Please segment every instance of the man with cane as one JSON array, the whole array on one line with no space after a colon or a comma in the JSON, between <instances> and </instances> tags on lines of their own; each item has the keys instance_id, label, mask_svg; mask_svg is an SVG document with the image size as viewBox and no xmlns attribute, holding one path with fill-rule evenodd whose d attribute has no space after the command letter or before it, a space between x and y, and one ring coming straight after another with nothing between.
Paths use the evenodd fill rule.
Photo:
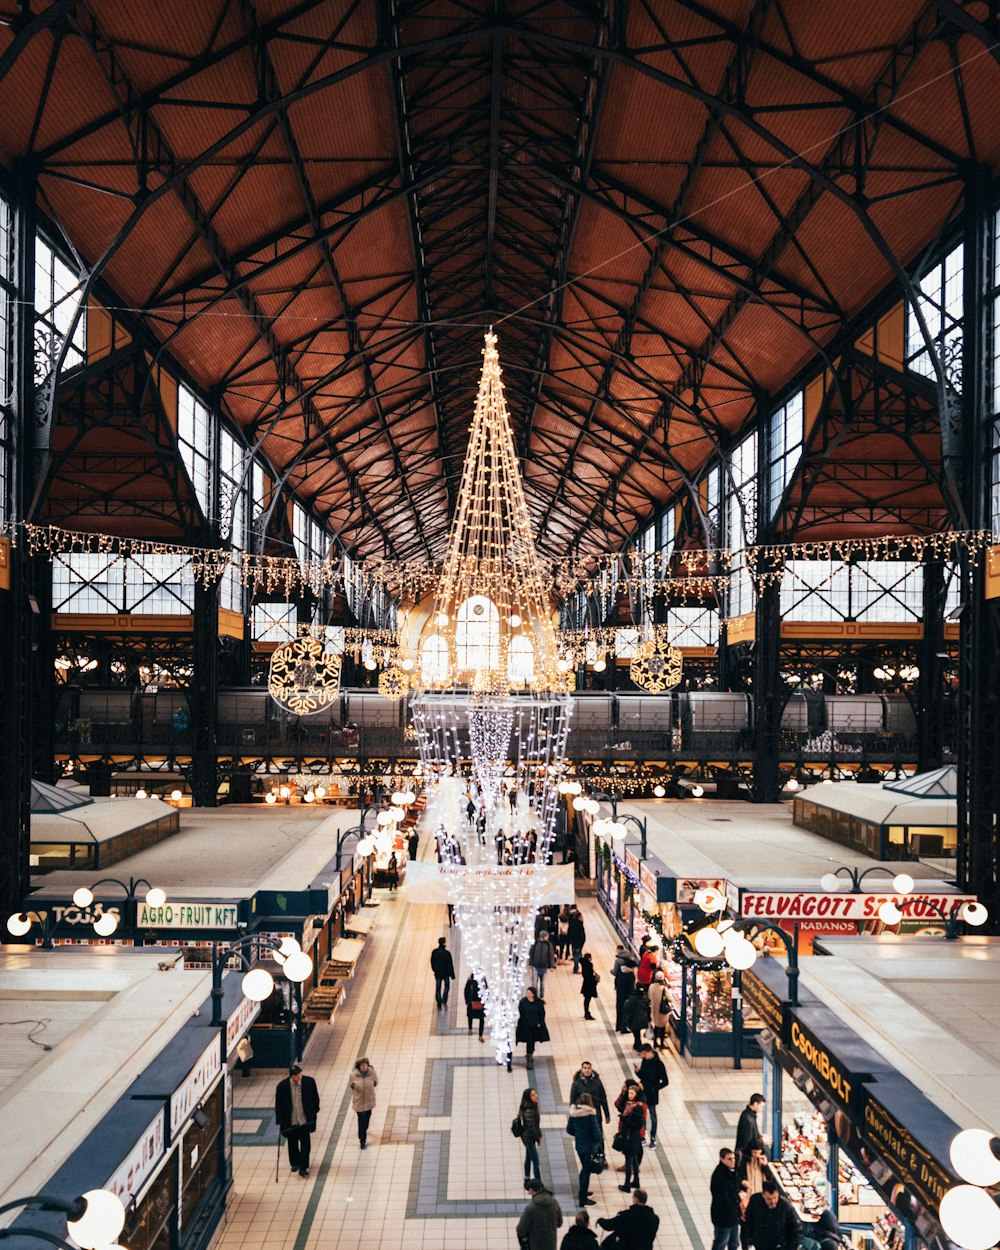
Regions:
<instances>
[{"instance_id":1,"label":"man with cane","mask_svg":"<svg viewBox=\"0 0 1000 1250\"><path fill-rule=\"evenodd\" d=\"M280 1132L287 1139L289 1161L292 1171L303 1177L309 1176L310 1138L316 1127L316 1120L320 1105L317 1087L313 1078L302 1075L302 1068L296 1064L290 1067L288 1077L277 1084L275 1099L275 1114Z\"/></svg>"}]
</instances>

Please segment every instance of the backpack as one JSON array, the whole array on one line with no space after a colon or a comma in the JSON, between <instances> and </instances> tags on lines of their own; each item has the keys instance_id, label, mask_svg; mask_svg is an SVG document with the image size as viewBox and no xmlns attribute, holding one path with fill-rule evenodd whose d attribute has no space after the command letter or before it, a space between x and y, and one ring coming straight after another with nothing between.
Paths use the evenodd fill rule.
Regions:
<instances>
[{"instance_id":1,"label":"backpack","mask_svg":"<svg viewBox=\"0 0 1000 1250\"><path fill-rule=\"evenodd\" d=\"M511 1126L511 1134L517 1138L521 1138L524 1131L524 1126L519 1116L516 1116L513 1120Z\"/></svg>"}]
</instances>

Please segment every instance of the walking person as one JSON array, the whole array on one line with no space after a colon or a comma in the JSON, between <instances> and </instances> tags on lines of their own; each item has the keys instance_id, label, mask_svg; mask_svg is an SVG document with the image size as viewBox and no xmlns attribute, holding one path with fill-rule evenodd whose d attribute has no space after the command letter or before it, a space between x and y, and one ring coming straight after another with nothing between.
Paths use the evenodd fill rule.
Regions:
<instances>
[{"instance_id":1,"label":"walking person","mask_svg":"<svg viewBox=\"0 0 1000 1250\"><path fill-rule=\"evenodd\" d=\"M596 1204L589 1196L589 1185L591 1174L591 1166L595 1156L600 1155L603 1161L603 1135L598 1115L590 1095L586 1093L580 1093L576 1102L571 1105L567 1125L567 1132L573 1136L576 1151L580 1164L578 1203L580 1208Z\"/></svg>"},{"instance_id":2,"label":"walking person","mask_svg":"<svg viewBox=\"0 0 1000 1250\"><path fill-rule=\"evenodd\" d=\"M569 936L570 914L568 907L564 907L558 914L555 939L557 959L562 962L568 959L570 952L570 940Z\"/></svg>"},{"instance_id":3,"label":"walking person","mask_svg":"<svg viewBox=\"0 0 1000 1250\"><path fill-rule=\"evenodd\" d=\"M518 1221L516 1232L519 1245L526 1250L556 1250L557 1232L562 1223L562 1211L554 1197L543 1189L540 1181L533 1179L525 1185L531 1196Z\"/></svg>"},{"instance_id":4,"label":"walking person","mask_svg":"<svg viewBox=\"0 0 1000 1250\"><path fill-rule=\"evenodd\" d=\"M289 1069L289 1076L278 1083L275 1093L275 1116L280 1132L286 1138L290 1169L305 1178L309 1175L311 1135L315 1131L320 1102L316 1082L312 1077L303 1075L300 1065L294 1064Z\"/></svg>"},{"instance_id":5,"label":"walking person","mask_svg":"<svg viewBox=\"0 0 1000 1250\"><path fill-rule=\"evenodd\" d=\"M408 836L407 842L409 859L412 861L417 859L417 855L419 846L419 835L415 828Z\"/></svg>"},{"instance_id":6,"label":"walking person","mask_svg":"<svg viewBox=\"0 0 1000 1250\"><path fill-rule=\"evenodd\" d=\"M573 973L578 973L586 938L586 931L582 917L578 909L574 908L569 918L569 939L573 962Z\"/></svg>"},{"instance_id":7,"label":"walking person","mask_svg":"<svg viewBox=\"0 0 1000 1250\"><path fill-rule=\"evenodd\" d=\"M666 1049L666 1031L670 1022L670 1001L667 989L664 971L658 970L649 991L651 1019L651 1026L653 1031L654 1049Z\"/></svg>"},{"instance_id":8,"label":"walking person","mask_svg":"<svg viewBox=\"0 0 1000 1250\"><path fill-rule=\"evenodd\" d=\"M525 996L520 1000L515 1037L517 1043L523 1042L526 1046L526 1067L530 1069L534 1067L534 1052L536 1044L549 1041L550 1037L545 1020L545 1005L531 986L525 990Z\"/></svg>"},{"instance_id":9,"label":"walking person","mask_svg":"<svg viewBox=\"0 0 1000 1250\"><path fill-rule=\"evenodd\" d=\"M649 1148L655 1148L658 1124L657 1115L659 1092L669 1084L669 1077L662 1061L654 1052L652 1045L648 1042L643 1044L640 1061L634 1068L642 1086L644 1099L648 1108L650 1129Z\"/></svg>"},{"instance_id":10,"label":"walking person","mask_svg":"<svg viewBox=\"0 0 1000 1250\"><path fill-rule=\"evenodd\" d=\"M393 851L388 862L387 869L388 888L390 892L395 892L398 886L399 878L399 866L395 851Z\"/></svg>"},{"instance_id":11,"label":"walking person","mask_svg":"<svg viewBox=\"0 0 1000 1250\"><path fill-rule=\"evenodd\" d=\"M541 1139L540 1113L537 1090L530 1087L523 1091L515 1123L520 1125L520 1138L525 1150L524 1167L524 1181L526 1190L532 1177L540 1183L540 1162L538 1149Z\"/></svg>"},{"instance_id":12,"label":"walking person","mask_svg":"<svg viewBox=\"0 0 1000 1250\"><path fill-rule=\"evenodd\" d=\"M352 1092L352 1108L356 1112L358 1137L361 1150L367 1149L367 1133L372 1111L376 1103L375 1089L378 1083L378 1077L366 1056L356 1061L349 1080L349 1087Z\"/></svg>"},{"instance_id":13,"label":"walking person","mask_svg":"<svg viewBox=\"0 0 1000 1250\"><path fill-rule=\"evenodd\" d=\"M478 1034L480 1042L484 1042L485 1005L479 985L474 976L470 973L464 988L464 997L466 1005L468 1028L470 1035L473 1030L473 1021L478 1019Z\"/></svg>"},{"instance_id":14,"label":"walking person","mask_svg":"<svg viewBox=\"0 0 1000 1250\"><path fill-rule=\"evenodd\" d=\"M446 937L441 937L430 958L431 965L435 978L435 994L437 1009L440 1010L447 1007L450 986L450 982L455 979L455 970L452 956L446 945ZM449 921L450 919L450 904L449 906Z\"/></svg>"},{"instance_id":15,"label":"walking person","mask_svg":"<svg viewBox=\"0 0 1000 1250\"><path fill-rule=\"evenodd\" d=\"M740 1250L740 1196L734 1151L727 1147L719 1150L719 1162L713 1172L710 1181L711 1202L710 1217L713 1228L713 1240L711 1250Z\"/></svg>"},{"instance_id":16,"label":"walking person","mask_svg":"<svg viewBox=\"0 0 1000 1250\"><path fill-rule=\"evenodd\" d=\"M537 989L539 998L544 998L544 987L545 977L548 972L555 964L555 955L547 930L543 928L539 933L529 952L529 962L532 968L533 976L533 983Z\"/></svg>"},{"instance_id":17,"label":"walking person","mask_svg":"<svg viewBox=\"0 0 1000 1250\"><path fill-rule=\"evenodd\" d=\"M470 827L474 826L476 814L476 805L471 795L469 795L466 810L467 819Z\"/></svg>"},{"instance_id":18,"label":"walking person","mask_svg":"<svg viewBox=\"0 0 1000 1250\"><path fill-rule=\"evenodd\" d=\"M640 1096L641 1089L635 1081L627 1082L623 1101L620 1097L616 1104L620 1113L618 1132L621 1138L623 1152L625 1156L625 1181L619 1188L623 1192L627 1192L634 1186L639 1186L639 1175L643 1154L647 1109Z\"/></svg>"},{"instance_id":19,"label":"walking person","mask_svg":"<svg viewBox=\"0 0 1000 1250\"><path fill-rule=\"evenodd\" d=\"M518 790L516 785L512 785L508 795L510 810L512 816L514 815L517 809L518 801Z\"/></svg>"},{"instance_id":20,"label":"walking person","mask_svg":"<svg viewBox=\"0 0 1000 1250\"><path fill-rule=\"evenodd\" d=\"M626 1031L631 1031L634 1039L633 1048L637 1052L642 1050L642 1035L644 1031L650 1024L651 1016L648 994L644 988L637 983L627 1000L623 1010L623 1022L626 1027Z\"/></svg>"},{"instance_id":21,"label":"walking person","mask_svg":"<svg viewBox=\"0 0 1000 1250\"><path fill-rule=\"evenodd\" d=\"M618 1250L651 1250L659 1225L659 1218L647 1204L648 1198L646 1191L637 1188L632 1197L632 1205L613 1217L600 1218L596 1221L598 1225L616 1235Z\"/></svg>"},{"instance_id":22,"label":"walking person","mask_svg":"<svg viewBox=\"0 0 1000 1250\"><path fill-rule=\"evenodd\" d=\"M590 1004L597 995L597 988L600 978L594 969L591 954L583 954L580 964L582 976L581 987L581 994L584 999L584 1020L591 1020L595 1018L590 1012Z\"/></svg>"},{"instance_id":23,"label":"walking person","mask_svg":"<svg viewBox=\"0 0 1000 1250\"><path fill-rule=\"evenodd\" d=\"M598 1242L596 1234L590 1227L590 1220L589 1213L585 1210L579 1210L574 1218L574 1222L567 1231L560 1244L560 1250L597 1250Z\"/></svg>"},{"instance_id":24,"label":"walking person","mask_svg":"<svg viewBox=\"0 0 1000 1250\"><path fill-rule=\"evenodd\" d=\"M583 1094L587 1094L591 1099L593 1106L603 1115L605 1123L610 1123L610 1112L607 1094L600 1076L594 1069L590 1061L586 1060L581 1063L580 1069L573 1075L570 1091L570 1104L578 1103Z\"/></svg>"}]
</instances>

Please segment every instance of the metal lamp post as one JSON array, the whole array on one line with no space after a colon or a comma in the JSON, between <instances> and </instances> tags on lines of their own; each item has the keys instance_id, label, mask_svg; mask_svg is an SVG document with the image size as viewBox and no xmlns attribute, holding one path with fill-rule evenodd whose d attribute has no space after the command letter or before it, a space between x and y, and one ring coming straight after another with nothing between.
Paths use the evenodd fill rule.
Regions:
<instances>
[{"instance_id":1,"label":"metal lamp post","mask_svg":"<svg viewBox=\"0 0 1000 1250\"><path fill-rule=\"evenodd\" d=\"M118 878L104 877L89 886L78 887L73 894L73 903L80 909L90 908L94 901L94 890L101 885L112 884L121 887L125 892L124 903L128 911L133 933L137 930L138 892L141 886L147 887L145 900L150 906L159 907L166 901L166 894L161 888L155 887L145 878L130 878L128 884ZM31 909L13 915L7 919L7 929L12 935L20 937L28 934L33 924L38 923L43 927L42 949L52 949L52 936L59 924L64 921L55 918L51 910L41 912ZM112 912L103 912L93 923L94 932L101 937L110 937L119 927L117 918Z\"/></svg>"},{"instance_id":2,"label":"metal lamp post","mask_svg":"<svg viewBox=\"0 0 1000 1250\"><path fill-rule=\"evenodd\" d=\"M67 1217L67 1233L82 1250L97 1250L101 1247L111 1248L123 1229L125 1220L125 1209L118 1196L106 1190L92 1190L73 1199L64 1199L56 1195L43 1193L29 1197L15 1199L0 1205L0 1214L22 1207L49 1212L64 1212ZM0 1239L16 1238L21 1236L37 1238L65 1250L75 1250L69 1241L44 1229L9 1227L0 1229Z\"/></svg>"},{"instance_id":3,"label":"metal lamp post","mask_svg":"<svg viewBox=\"0 0 1000 1250\"><path fill-rule=\"evenodd\" d=\"M640 857L644 860L647 856L647 821L645 817L641 818L631 814L625 814L619 817L617 811L620 798L617 794L605 793L598 793L593 796L597 801L605 801L610 804L612 813L612 823L622 825L633 824L637 831L640 839Z\"/></svg>"}]
</instances>

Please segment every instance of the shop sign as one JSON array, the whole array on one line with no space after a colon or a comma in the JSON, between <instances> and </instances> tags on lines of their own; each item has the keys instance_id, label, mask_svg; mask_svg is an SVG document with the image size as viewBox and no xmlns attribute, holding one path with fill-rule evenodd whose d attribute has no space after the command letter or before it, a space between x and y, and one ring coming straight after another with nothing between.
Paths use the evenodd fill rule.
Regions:
<instances>
[{"instance_id":1,"label":"shop sign","mask_svg":"<svg viewBox=\"0 0 1000 1250\"><path fill-rule=\"evenodd\" d=\"M180 1087L172 1094L170 1106L170 1126L171 1138L175 1135L179 1127L185 1122L213 1084L221 1071L221 1056L219 1039L216 1031L212 1030L215 1035Z\"/></svg>"},{"instance_id":2,"label":"shop sign","mask_svg":"<svg viewBox=\"0 0 1000 1250\"><path fill-rule=\"evenodd\" d=\"M905 914L908 919L926 919L937 915L934 905L948 915L954 907L977 901L974 895L949 893L945 894L912 893L908 895L893 893L839 893L788 891L743 891L739 905L741 917L777 920L814 922L819 919L860 921L877 919L879 909L884 902L907 903Z\"/></svg>"},{"instance_id":3,"label":"shop sign","mask_svg":"<svg viewBox=\"0 0 1000 1250\"><path fill-rule=\"evenodd\" d=\"M676 882L676 903L681 904L693 904L696 893L702 890L712 890L725 897L727 893L727 879L695 878L678 878Z\"/></svg>"},{"instance_id":4,"label":"shop sign","mask_svg":"<svg viewBox=\"0 0 1000 1250\"><path fill-rule=\"evenodd\" d=\"M106 1183L104 1188L119 1197L124 1205L128 1206L129 1199L138 1195L158 1164L165 1152L163 1110L161 1106L137 1143L113 1175Z\"/></svg>"},{"instance_id":5,"label":"shop sign","mask_svg":"<svg viewBox=\"0 0 1000 1250\"><path fill-rule=\"evenodd\" d=\"M261 1003L244 997L236 1011L228 1019L226 1029L226 1051L227 1059L231 1056L238 1042L259 1014L261 1009Z\"/></svg>"},{"instance_id":6,"label":"shop sign","mask_svg":"<svg viewBox=\"0 0 1000 1250\"><path fill-rule=\"evenodd\" d=\"M137 929L194 929L233 930L237 928L238 916L238 903L223 903L199 901L180 901L171 899L157 908L142 901L137 903Z\"/></svg>"},{"instance_id":7,"label":"shop sign","mask_svg":"<svg viewBox=\"0 0 1000 1250\"><path fill-rule=\"evenodd\" d=\"M81 908L70 901L51 903L36 896L30 905L33 910L38 910L44 901L45 910L51 910L54 920L58 924L77 926L91 926L104 915L114 915L121 926L122 916L118 906L107 906L97 901L86 907Z\"/></svg>"},{"instance_id":8,"label":"shop sign","mask_svg":"<svg viewBox=\"0 0 1000 1250\"><path fill-rule=\"evenodd\" d=\"M818 1041L814 1035L793 1015L789 1035L789 1050L818 1081L843 1109L850 1110L852 1094L855 1086L855 1078L830 1053L828 1048Z\"/></svg>"},{"instance_id":9,"label":"shop sign","mask_svg":"<svg viewBox=\"0 0 1000 1250\"><path fill-rule=\"evenodd\" d=\"M937 1212L942 1196L955 1185L955 1180L894 1116L886 1109L866 1086L863 1113L863 1133L899 1177L930 1210Z\"/></svg>"},{"instance_id":10,"label":"shop sign","mask_svg":"<svg viewBox=\"0 0 1000 1250\"><path fill-rule=\"evenodd\" d=\"M636 880L640 880L641 866L641 861L637 855L626 847L625 854L625 865L627 869L633 876Z\"/></svg>"},{"instance_id":11,"label":"shop sign","mask_svg":"<svg viewBox=\"0 0 1000 1250\"><path fill-rule=\"evenodd\" d=\"M654 902L658 899L658 877L643 861L640 865L639 876L641 887L651 897Z\"/></svg>"},{"instance_id":12,"label":"shop sign","mask_svg":"<svg viewBox=\"0 0 1000 1250\"><path fill-rule=\"evenodd\" d=\"M784 1037L784 1003L770 988L750 971L745 971L742 976L741 985L744 997L768 1029L781 1041Z\"/></svg>"}]
</instances>

